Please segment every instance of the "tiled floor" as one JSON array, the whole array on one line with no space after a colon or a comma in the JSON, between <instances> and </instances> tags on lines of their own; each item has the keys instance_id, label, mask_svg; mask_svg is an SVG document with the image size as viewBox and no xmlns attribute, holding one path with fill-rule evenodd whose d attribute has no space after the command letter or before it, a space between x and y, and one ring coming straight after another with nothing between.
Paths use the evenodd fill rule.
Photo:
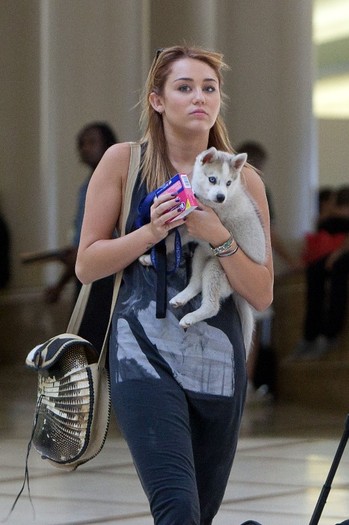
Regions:
<instances>
[{"instance_id":1,"label":"tiled floor","mask_svg":"<svg viewBox=\"0 0 349 525\"><path fill-rule=\"evenodd\" d=\"M215 520L215 525L239 525L249 519L257 520L263 525L308 525L326 478L344 428L346 414L328 414L319 410L309 411L293 406L273 405L250 396L245 412L239 446L223 504ZM104 449L95 459L71 473L63 473L46 464L33 449L30 454L29 467L32 507L25 489L8 521L9 525L77 525L102 524L148 525L152 523L145 497L140 487L128 450L113 422ZM0 399L0 520L5 518L23 481L27 443L29 439L36 392L36 376L22 366L23 348L10 364L3 363L0 369L1 394ZM349 517L349 444L342 458L320 520L320 525L336 525ZM18 335L21 340L30 340L32 325L24 322ZM25 319L35 317L32 307L28 314L23 314ZM8 307L6 329L11 317ZM50 318L46 311L45 323ZM5 315L0 305L0 315ZM48 322L48 330L53 328Z\"/></svg>"}]
</instances>

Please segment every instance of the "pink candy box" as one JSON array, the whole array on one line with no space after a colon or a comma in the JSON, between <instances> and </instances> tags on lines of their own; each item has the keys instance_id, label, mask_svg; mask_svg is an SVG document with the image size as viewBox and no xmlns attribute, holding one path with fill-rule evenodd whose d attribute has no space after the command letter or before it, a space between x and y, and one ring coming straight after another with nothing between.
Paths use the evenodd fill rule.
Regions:
<instances>
[{"instance_id":1,"label":"pink candy box","mask_svg":"<svg viewBox=\"0 0 349 525\"><path fill-rule=\"evenodd\" d=\"M180 205L182 211L178 213L178 214L172 221L185 217L187 215L196 208L197 208L198 204L193 192L191 186L188 176L185 174L177 174L174 176L162 186L156 190L156 195L158 196L163 193L168 193L175 194L181 200Z\"/></svg>"}]
</instances>

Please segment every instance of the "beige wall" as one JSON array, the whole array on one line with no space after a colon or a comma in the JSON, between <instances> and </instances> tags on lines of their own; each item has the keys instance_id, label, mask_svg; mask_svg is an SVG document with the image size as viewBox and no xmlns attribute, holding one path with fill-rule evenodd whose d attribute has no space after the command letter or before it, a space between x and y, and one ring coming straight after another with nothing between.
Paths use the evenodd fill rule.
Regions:
<instances>
[{"instance_id":1,"label":"beige wall","mask_svg":"<svg viewBox=\"0 0 349 525\"><path fill-rule=\"evenodd\" d=\"M349 184L349 120L329 120L321 119L318 123L319 151L319 181L320 185L329 185L338 186L344 184Z\"/></svg>"},{"instance_id":2,"label":"beige wall","mask_svg":"<svg viewBox=\"0 0 349 525\"><path fill-rule=\"evenodd\" d=\"M40 207L38 199L39 183L39 138L38 134L39 124L39 51L40 47L39 36L39 6L37 2L13 2L6 0L0 4L0 36L1 56L0 99L1 115L0 138L1 143L0 170L0 202L1 208L9 223L13 238L13 257L14 263L19 246L25 246L28 238L34 235L39 240L40 232L34 227L40 221ZM19 277L18 264L15 264L15 273L14 286L20 281Z\"/></svg>"},{"instance_id":3,"label":"beige wall","mask_svg":"<svg viewBox=\"0 0 349 525\"><path fill-rule=\"evenodd\" d=\"M19 254L24 251L60 246L67 243L74 213L77 189L87 172L79 163L75 148L75 134L88 120L107 120L115 129L121 140L138 139L139 106L135 108L154 50L185 40L221 50L232 69L227 75L225 88L230 98L227 120L234 145L249 137L262 141L271 154L266 176L273 192L280 228L286 237L296 238L310 225L312 192L317 181L317 150L311 110L312 62L311 27L311 0L263 0L263 12L256 8L256 0L176 0L25 0L2 0L0 4L1 88L1 142L4 150L1 156L0 187L1 206L9 222L13 237L14 278L11 287L12 291L41 286L54 278L58 270L56 266L20 265ZM348 148L340 149L347 123L334 124L321 121L319 125L320 179L323 184L334 161L347 166ZM336 177L343 171L337 166ZM329 158L335 150L335 160Z\"/></svg>"},{"instance_id":4,"label":"beige wall","mask_svg":"<svg viewBox=\"0 0 349 525\"><path fill-rule=\"evenodd\" d=\"M14 269L12 288L35 287L53 278L59 269L54 265L21 265L19 258L21 252L62 246L68 242L76 201L77 189L88 173L78 162L75 145L76 132L87 122L93 120L107 120L118 133L120 140L137 139L139 112L133 108L137 101L144 77L143 63L147 45L142 36L148 33L146 5L142 8L137 0L122 2L110 0L58 0L5 0L0 3L0 17L1 21L0 42L2 51L1 100L2 112L1 141L4 147L1 159L0 192L2 209L9 223L12 234L12 257Z\"/></svg>"}]
</instances>

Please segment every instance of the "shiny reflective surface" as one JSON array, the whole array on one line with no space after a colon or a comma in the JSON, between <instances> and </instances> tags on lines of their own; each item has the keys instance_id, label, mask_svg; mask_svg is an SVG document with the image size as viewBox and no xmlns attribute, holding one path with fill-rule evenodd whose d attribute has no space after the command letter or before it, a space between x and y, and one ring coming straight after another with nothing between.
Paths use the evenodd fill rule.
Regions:
<instances>
[{"instance_id":1,"label":"shiny reflective surface","mask_svg":"<svg viewBox=\"0 0 349 525\"><path fill-rule=\"evenodd\" d=\"M261 395L250 393L244 417L238 451L222 506L214 525L238 525L251 518L265 525L308 525L343 431L346 414L332 414L318 410L306 410L296 406L273 403ZM8 524L68 525L109 524L152 525L147 502L139 483L126 445L113 421L103 450L97 457L74 472L63 473L46 464L34 450L30 451L29 468L31 492L34 512L26 489L9 519ZM43 306L38 299L16 305L0 301L0 323L2 342L0 377L1 392L0 401L0 520L4 519L22 485L27 445L30 435L36 397L36 374L24 367L25 356L33 346L65 329L67 307L63 304ZM334 525L349 517L349 444L338 469L320 521L320 525Z\"/></svg>"}]
</instances>

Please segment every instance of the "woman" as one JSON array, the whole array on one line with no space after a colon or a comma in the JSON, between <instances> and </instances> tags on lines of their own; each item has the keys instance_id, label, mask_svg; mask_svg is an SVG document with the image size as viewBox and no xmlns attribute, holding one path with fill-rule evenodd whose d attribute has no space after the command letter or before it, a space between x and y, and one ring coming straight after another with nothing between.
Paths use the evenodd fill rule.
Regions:
<instances>
[{"instance_id":1,"label":"woman","mask_svg":"<svg viewBox=\"0 0 349 525\"><path fill-rule=\"evenodd\" d=\"M202 205L184 219L168 222L176 216L178 203L175 195L161 194L150 207L150 222L136 229L137 211L142 198L177 173L191 174L196 156L210 146L227 151L232 150L220 112L222 105L222 55L204 50L178 46L160 50L151 67L146 84L144 99L143 120L146 126L142 144L142 157L139 186L134 192L125 236L112 238L114 226L118 223L129 162L130 148L128 143L113 145L104 155L90 182L76 268L79 279L85 284L124 269L123 281L114 314L110 340L109 354L112 400L118 423L129 445L138 474L149 501L155 524L168 525L210 524L219 509L229 476L236 448L246 389L245 351L239 318L232 297L224 301L217 316L184 331L177 323L184 313L197 307L200 297L176 311L168 304L165 318L156 318L156 269L142 267L137 258L172 233L176 227L186 228L191 237L205 240L214 247L225 244L230 235L213 210ZM273 269L271 256L268 207L261 178L248 166L243 173L244 184L258 205L265 229L268 246L268 259L264 265L257 265L230 242L231 255L219 259L233 288L259 310L267 308L272 300ZM167 276L168 301L185 286L190 249L183 245L179 267ZM174 255L169 254L168 266L172 267Z\"/></svg>"}]
</instances>

